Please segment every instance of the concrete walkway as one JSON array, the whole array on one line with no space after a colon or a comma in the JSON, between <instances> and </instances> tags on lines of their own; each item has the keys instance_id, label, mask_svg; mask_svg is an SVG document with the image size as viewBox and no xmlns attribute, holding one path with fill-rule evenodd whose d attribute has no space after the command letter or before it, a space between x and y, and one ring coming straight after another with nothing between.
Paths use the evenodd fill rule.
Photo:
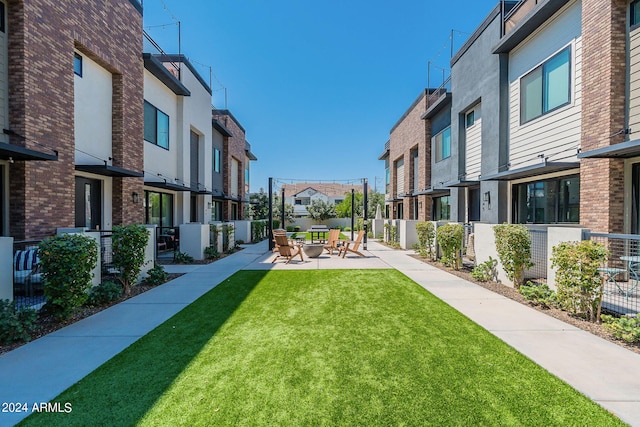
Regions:
<instances>
[{"instance_id":1,"label":"concrete walkway","mask_svg":"<svg viewBox=\"0 0 640 427\"><path fill-rule=\"evenodd\" d=\"M29 408L35 403L48 402L102 364L240 269L255 269L396 268L444 301L537 363L630 424L640 427L640 355L602 339L410 257L413 251L392 250L375 242L369 242L366 259L349 254L345 259L324 255L316 259L296 260L287 265L280 261L272 265L273 254L268 252L266 240L209 265L166 266L167 272L182 272L188 274L19 348L0 357L0 402L27 403ZM0 413L0 426L12 426L29 413Z\"/></svg>"}]
</instances>

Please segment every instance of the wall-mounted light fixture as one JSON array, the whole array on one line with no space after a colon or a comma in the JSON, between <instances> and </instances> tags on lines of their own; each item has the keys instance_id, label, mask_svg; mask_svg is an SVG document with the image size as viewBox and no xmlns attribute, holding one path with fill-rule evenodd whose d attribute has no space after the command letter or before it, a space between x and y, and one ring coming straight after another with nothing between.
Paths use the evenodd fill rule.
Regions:
<instances>
[{"instance_id":1,"label":"wall-mounted light fixture","mask_svg":"<svg viewBox=\"0 0 640 427\"><path fill-rule=\"evenodd\" d=\"M140 200L139 195L137 192L132 192L132 202L135 204L139 203Z\"/></svg>"},{"instance_id":2,"label":"wall-mounted light fixture","mask_svg":"<svg viewBox=\"0 0 640 427\"><path fill-rule=\"evenodd\" d=\"M483 201L488 204L490 204L490 192L488 191L483 193Z\"/></svg>"}]
</instances>

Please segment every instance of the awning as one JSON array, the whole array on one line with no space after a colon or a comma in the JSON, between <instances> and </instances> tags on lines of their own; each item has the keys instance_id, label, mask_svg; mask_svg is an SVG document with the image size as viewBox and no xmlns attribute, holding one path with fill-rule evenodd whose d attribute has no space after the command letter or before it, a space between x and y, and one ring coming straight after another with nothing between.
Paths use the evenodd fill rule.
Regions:
<instances>
[{"instance_id":1,"label":"awning","mask_svg":"<svg viewBox=\"0 0 640 427\"><path fill-rule=\"evenodd\" d=\"M143 60L145 69L147 70L159 80L168 88L177 95L185 96L189 96L191 95L190 91L186 88L178 78L172 74L156 56L149 53L143 53Z\"/></svg>"},{"instance_id":2,"label":"awning","mask_svg":"<svg viewBox=\"0 0 640 427\"><path fill-rule=\"evenodd\" d=\"M180 185L163 181L147 181L149 182L144 182L144 185L153 187L166 190L177 191L190 191L190 188Z\"/></svg>"},{"instance_id":3,"label":"awning","mask_svg":"<svg viewBox=\"0 0 640 427\"><path fill-rule=\"evenodd\" d=\"M2 142L0 142L0 159L4 160L25 161L58 161L58 153L52 150L54 154L50 154L30 149L20 146Z\"/></svg>"},{"instance_id":4,"label":"awning","mask_svg":"<svg viewBox=\"0 0 640 427\"><path fill-rule=\"evenodd\" d=\"M215 129L221 134L224 136L229 137L233 137L232 133L226 126L216 119L212 119L212 124L214 129Z\"/></svg>"},{"instance_id":5,"label":"awning","mask_svg":"<svg viewBox=\"0 0 640 427\"><path fill-rule=\"evenodd\" d=\"M194 188L190 188L189 190L192 194L203 195L213 195L213 192L205 189Z\"/></svg>"},{"instance_id":6,"label":"awning","mask_svg":"<svg viewBox=\"0 0 640 427\"><path fill-rule=\"evenodd\" d=\"M431 189L422 190L414 193L413 195L415 196L420 195L435 196L448 195L450 194L450 190L446 188L429 188Z\"/></svg>"},{"instance_id":7,"label":"awning","mask_svg":"<svg viewBox=\"0 0 640 427\"><path fill-rule=\"evenodd\" d=\"M578 153L577 157L580 159L583 158L628 158L640 156L640 140L633 140L615 144L596 149Z\"/></svg>"},{"instance_id":8,"label":"awning","mask_svg":"<svg viewBox=\"0 0 640 427\"><path fill-rule=\"evenodd\" d=\"M452 183L446 183L447 187L469 187L477 185L479 185L480 181L476 180L459 180Z\"/></svg>"},{"instance_id":9,"label":"awning","mask_svg":"<svg viewBox=\"0 0 640 427\"><path fill-rule=\"evenodd\" d=\"M491 175L485 177L481 177L481 181L508 181L538 176L540 175L568 170L578 168L580 164L577 162L545 162L516 169L501 172Z\"/></svg>"},{"instance_id":10,"label":"awning","mask_svg":"<svg viewBox=\"0 0 640 427\"><path fill-rule=\"evenodd\" d=\"M144 173L126 169L110 165L105 164L103 165L75 165L75 169L79 171L91 173L99 175L114 177L143 177Z\"/></svg>"}]
</instances>

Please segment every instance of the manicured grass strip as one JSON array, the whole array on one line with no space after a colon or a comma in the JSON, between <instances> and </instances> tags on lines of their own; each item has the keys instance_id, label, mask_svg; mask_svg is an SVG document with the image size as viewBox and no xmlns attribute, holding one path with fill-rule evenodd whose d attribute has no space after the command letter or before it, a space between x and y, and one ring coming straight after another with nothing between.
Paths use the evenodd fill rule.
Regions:
<instances>
[{"instance_id":1,"label":"manicured grass strip","mask_svg":"<svg viewBox=\"0 0 640 427\"><path fill-rule=\"evenodd\" d=\"M25 420L25 425L190 425L411 425L422 426L531 425L593 426L623 425L618 419L445 304L395 270L319 270L310 271L240 271L58 397L56 401L73 403L72 414L38 414Z\"/></svg>"}]
</instances>

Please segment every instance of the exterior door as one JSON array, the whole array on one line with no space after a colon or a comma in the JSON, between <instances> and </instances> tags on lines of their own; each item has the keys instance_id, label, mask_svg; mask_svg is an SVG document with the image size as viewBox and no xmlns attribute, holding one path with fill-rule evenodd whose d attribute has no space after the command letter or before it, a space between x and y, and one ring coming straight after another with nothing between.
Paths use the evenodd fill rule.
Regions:
<instances>
[{"instance_id":1,"label":"exterior door","mask_svg":"<svg viewBox=\"0 0 640 427\"><path fill-rule=\"evenodd\" d=\"M75 202L75 227L85 227L89 229L97 229L101 228L102 213L101 204L102 195L101 192L101 181L82 177L76 177Z\"/></svg>"}]
</instances>

